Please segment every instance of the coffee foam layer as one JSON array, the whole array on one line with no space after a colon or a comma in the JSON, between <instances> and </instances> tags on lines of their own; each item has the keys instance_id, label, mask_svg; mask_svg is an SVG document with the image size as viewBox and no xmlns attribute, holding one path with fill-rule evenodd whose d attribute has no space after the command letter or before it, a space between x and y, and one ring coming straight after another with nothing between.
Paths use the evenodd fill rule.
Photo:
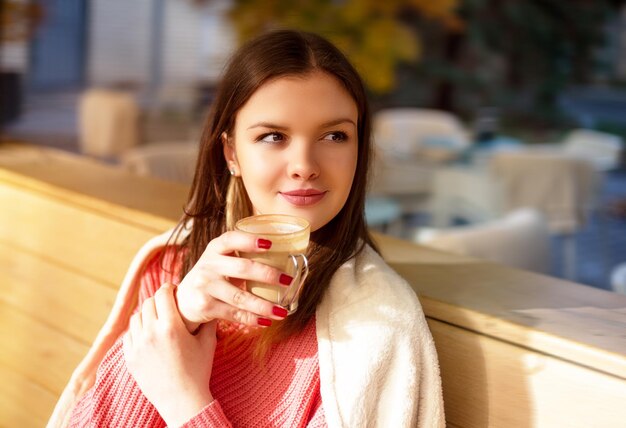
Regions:
<instances>
[{"instance_id":1,"label":"coffee foam layer","mask_svg":"<svg viewBox=\"0 0 626 428\"><path fill-rule=\"evenodd\" d=\"M246 224L244 229L248 232L258 234L275 234L296 233L304 229L302 226L293 224L274 222L264 223Z\"/></svg>"}]
</instances>

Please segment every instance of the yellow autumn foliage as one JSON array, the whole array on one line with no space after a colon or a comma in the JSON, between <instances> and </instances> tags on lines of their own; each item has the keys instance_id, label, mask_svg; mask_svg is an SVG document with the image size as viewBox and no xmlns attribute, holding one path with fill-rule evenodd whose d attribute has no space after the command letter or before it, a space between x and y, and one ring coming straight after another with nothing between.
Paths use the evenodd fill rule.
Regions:
<instances>
[{"instance_id":1,"label":"yellow autumn foliage","mask_svg":"<svg viewBox=\"0 0 626 428\"><path fill-rule=\"evenodd\" d=\"M420 38L413 29L405 25L398 19L400 14L411 8L426 18L435 20L451 29L461 28L461 22L456 15L457 0L298 0L294 1L280 0L235 0L230 14L242 42L269 29L276 28L291 28L319 33L334 43L347 55L358 70L371 91L379 93L390 92L395 86L395 69L400 62L414 62L418 60L421 52Z\"/></svg>"}]
</instances>

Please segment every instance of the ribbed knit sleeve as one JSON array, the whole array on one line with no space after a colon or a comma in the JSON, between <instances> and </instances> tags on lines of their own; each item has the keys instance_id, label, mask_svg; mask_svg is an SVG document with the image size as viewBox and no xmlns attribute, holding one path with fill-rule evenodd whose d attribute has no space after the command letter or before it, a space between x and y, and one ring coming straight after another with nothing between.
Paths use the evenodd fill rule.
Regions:
<instances>
[{"instance_id":1,"label":"ribbed knit sleeve","mask_svg":"<svg viewBox=\"0 0 626 428\"><path fill-rule=\"evenodd\" d=\"M137 426L158 428L166 425L154 407L144 396L126 367L122 347L122 343L120 339L111 349L99 367L95 384L79 402L74 409L69 425L71 427L126 427Z\"/></svg>"},{"instance_id":2,"label":"ribbed knit sleeve","mask_svg":"<svg viewBox=\"0 0 626 428\"><path fill-rule=\"evenodd\" d=\"M155 428L167 426L151 403L147 400L126 368L122 347L121 339L115 345L106 357L99 369L95 385L81 400L75 408L70 421L70 427L151 427ZM215 400L185 424L184 428L232 427L217 400Z\"/></svg>"},{"instance_id":3,"label":"ribbed knit sleeve","mask_svg":"<svg viewBox=\"0 0 626 428\"><path fill-rule=\"evenodd\" d=\"M314 318L303 331L274 346L263 362L255 361L252 355L254 340L245 340L225 350L223 341L219 340L214 360L210 387L215 400L184 424L183 428L210 428L263 426L305 428L317 428L326 426L319 385L319 370ZM109 351L98 369L95 384L73 409L69 427L125 427L159 428L167 426L158 412L143 394L127 369L120 338ZM141 279L140 302L153 295L164 282L177 282L176 274L162 270L159 256L155 256L147 265Z\"/></svg>"},{"instance_id":4,"label":"ribbed knit sleeve","mask_svg":"<svg viewBox=\"0 0 626 428\"><path fill-rule=\"evenodd\" d=\"M207 428L211 427L220 428L230 428L232 425L224 413L218 401L215 400L205 407L200 413L180 427L183 428Z\"/></svg>"}]
</instances>

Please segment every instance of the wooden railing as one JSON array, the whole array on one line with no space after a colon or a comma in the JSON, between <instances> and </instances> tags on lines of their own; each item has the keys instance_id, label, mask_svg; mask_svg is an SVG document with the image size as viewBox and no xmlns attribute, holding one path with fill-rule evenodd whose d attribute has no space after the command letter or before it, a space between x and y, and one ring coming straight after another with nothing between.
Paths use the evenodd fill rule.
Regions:
<instances>
[{"instance_id":1,"label":"wooden railing","mask_svg":"<svg viewBox=\"0 0 626 428\"><path fill-rule=\"evenodd\" d=\"M179 216L187 188L155 180L137 178L107 166L67 154L27 146L0 145L0 349L0 427L43 427L73 368L85 353L111 307L118 286L134 252L152 236L172 226ZM437 346L442 372L448 425L454 427L618 427L626 421L626 296L472 259L442 253L383 235L376 235L386 259L412 285L420 297Z\"/></svg>"}]
</instances>

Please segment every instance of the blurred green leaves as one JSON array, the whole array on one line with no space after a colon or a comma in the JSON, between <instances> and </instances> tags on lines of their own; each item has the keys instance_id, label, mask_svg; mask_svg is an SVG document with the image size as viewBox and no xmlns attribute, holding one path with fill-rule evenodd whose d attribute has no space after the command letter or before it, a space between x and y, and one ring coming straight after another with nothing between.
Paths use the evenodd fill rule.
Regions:
<instances>
[{"instance_id":1,"label":"blurred green leaves","mask_svg":"<svg viewBox=\"0 0 626 428\"><path fill-rule=\"evenodd\" d=\"M234 0L231 17L242 42L269 29L282 28L291 28L319 33L337 45L350 59L360 73L369 89L375 93L387 93L395 88L395 71L398 63L414 63L419 59L422 52L419 35L414 27L402 22L402 16L407 13L418 14L427 20L435 21L452 30L460 28L461 24L455 13L458 0L314 0Z\"/></svg>"}]
</instances>

